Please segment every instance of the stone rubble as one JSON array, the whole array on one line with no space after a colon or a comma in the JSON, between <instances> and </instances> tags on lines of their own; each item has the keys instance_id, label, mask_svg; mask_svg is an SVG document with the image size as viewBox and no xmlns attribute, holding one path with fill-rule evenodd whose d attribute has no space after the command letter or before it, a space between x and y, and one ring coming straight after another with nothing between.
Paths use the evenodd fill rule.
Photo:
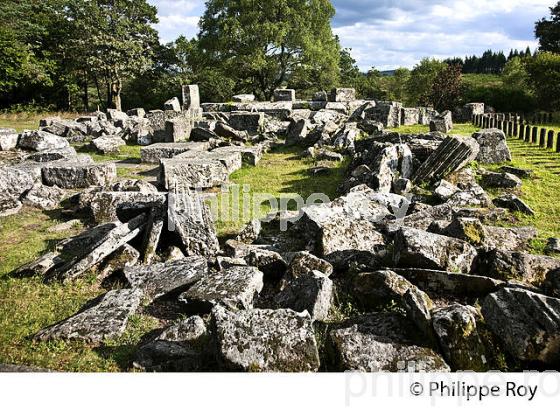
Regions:
<instances>
[{"instance_id":1,"label":"stone rubble","mask_svg":"<svg viewBox=\"0 0 560 410\"><path fill-rule=\"evenodd\" d=\"M201 103L197 85L183 86L181 99L172 97L160 110L131 109L126 113L114 110L85 115L75 120L44 118L36 131L0 130L0 217L19 212L24 206L46 210L59 209L73 219L58 232L85 226L81 233L59 241L50 251L13 272L14 277L38 276L46 281L72 281L89 276L111 291L87 303L78 313L36 333L35 341L61 339L100 344L124 334L129 317L139 312L159 320L159 330L145 335L136 347L133 368L150 372L182 371L306 372L327 371L447 371L530 370L536 366L555 369L560 359L560 262L555 257L531 254L531 241L540 237L533 227L502 227L515 219L515 212L535 214L516 193L532 172L506 165L492 173L470 164L495 164L512 161L503 131L485 128L471 136L448 136L454 121L467 121L484 110L484 104L474 103L441 114L428 107L404 107L400 102L357 100L355 90L342 88L319 92L310 100L298 100L295 89L275 89L273 102L257 102L254 95L238 95L229 103ZM335 197L329 202L306 205L299 211L272 214L264 220L254 219L235 234L219 240L209 203L234 172L257 166L268 150L285 146L314 165L308 179L328 172L336 161L348 166ZM119 178L115 161L96 162L74 144L114 157L125 145L141 145L141 167L150 168L150 182ZM419 124L430 125L430 133L402 134L385 128ZM559 241L551 241L546 253L556 254ZM490 187L500 192L493 201L485 190Z\"/></svg>"}]
</instances>

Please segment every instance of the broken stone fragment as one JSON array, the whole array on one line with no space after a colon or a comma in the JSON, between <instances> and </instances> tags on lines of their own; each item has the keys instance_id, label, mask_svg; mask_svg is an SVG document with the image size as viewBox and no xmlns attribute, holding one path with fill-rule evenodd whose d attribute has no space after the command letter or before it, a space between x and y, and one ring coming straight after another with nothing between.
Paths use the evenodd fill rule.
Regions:
<instances>
[{"instance_id":1,"label":"broken stone fragment","mask_svg":"<svg viewBox=\"0 0 560 410\"><path fill-rule=\"evenodd\" d=\"M118 220L125 221L143 212L147 212L156 207L164 215L167 202L167 194L163 193L152 193L146 194L139 192L103 192L96 192L86 195L82 195L80 199L80 205L84 208L89 208L95 220L98 224L105 223Z\"/></svg>"},{"instance_id":2,"label":"broken stone fragment","mask_svg":"<svg viewBox=\"0 0 560 410\"><path fill-rule=\"evenodd\" d=\"M173 98L169 100L164 103L164 110L168 111L181 112L181 104L178 98L177 97L173 97Z\"/></svg>"},{"instance_id":3,"label":"broken stone fragment","mask_svg":"<svg viewBox=\"0 0 560 410\"><path fill-rule=\"evenodd\" d=\"M513 357L525 361L536 361L551 365L557 364L560 357L560 299L548 297L521 289L504 288L498 292L490 295L485 299L482 305L482 312L487 325L502 342L504 346Z\"/></svg>"},{"instance_id":4,"label":"broken stone fragment","mask_svg":"<svg viewBox=\"0 0 560 410\"><path fill-rule=\"evenodd\" d=\"M65 340L79 340L91 343L98 343L122 335L126 328L130 316L136 312L140 305L143 294L139 289L124 289L111 291L87 303L82 310L73 316L38 332L34 337L35 340L43 341L60 339Z\"/></svg>"},{"instance_id":5,"label":"broken stone fragment","mask_svg":"<svg viewBox=\"0 0 560 410\"><path fill-rule=\"evenodd\" d=\"M208 275L208 266L205 258L195 256L180 259L175 261L142 266L137 266L124 269L125 277L133 289L141 289L151 300L173 293L179 293L187 287L195 283Z\"/></svg>"},{"instance_id":6,"label":"broken stone fragment","mask_svg":"<svg viewBox=\"0 0 560 410\"><path fill-rule=\"evenodd\" d=\"M490 172L486 171L482 176L481 182L483 186L493 188L517 188L521 187L522 183L521 179L513 174L505 173L500 173Z\"/></svg>"},{"instance_id":7,"label":"broken stone fragment","mask_svg":"<svg viewBox=\"0 0 560 410\"><path fill-rule=\"evenodd\" d=\"M15 129L0 128L0 151L8 151L13 150L17 147L19 135Z\"/></svg>"},{"instance_id":8,"label":"broken stone fragment","mask_svg":"<svg viewBox=\"0 0 560 410\"><path fill-rule=\"evenodd\" d=\"M297 252L288 256L289 264L286 272L286 276L288 279L296 279L306 275L314 271L318 271L328 277L333 273L333 266L328 262L313 255L308 252Z\"/></svg>"},{"instance_id":9,"label":"broken stone fragment","mask_svg":"<svg viewBox=\"0 0 560 410\"><path fill-rule=\"evenodd\" d=\"M505 133L499 129L494 128L492 129L484 129L473 134L473 138L477 141L480 147L480 151L476 159L480 164L492 164L512 161L511 153L507 144Z\"/></svg>"},{"instance_id":10,"label":"broken stone fragment","mask_svg":"<svg viewBox=\"0 0 560 410\"><path fill-rule=\"evenodd\" d=\"M256 309L234 312L230 312L218 306L212 312L219 358L224 370L229 370L251 372L313 372L319 369L319 355L311 318L307 312L299 313L289 310L266 310Z\"/></svg>"},{"instance_id":11,"label":"broken stone fragment","mask_svg":"<svg viewBox=\"0 0 560 410\"><path fill-rule=\"evenodd\" d=\"M64 260L58 252L48 252L37 259L21 267L15 271L14 276L17 277L22 277L43 276L52 269L63 264L64 264Z\"/></svg>"},{"instance_id":12,"label":"broken stone fragment","mask_svg":"<svg viewBox=\"0 0 560 410\"><path fill-rule=\"evenodd\" d=\"M466 371L484 372L490 370L489 359L487 351L477 327L482 318L480 314L474 307L457 304L452 305L434 310L432 314L433 320L433 326L446 360L455 372L461 370Z\"/></svg>"},{"instance_id":13,"label":"broken stone fragment","mask_svg":"<svg viewBox=\"0 0 560 410\"><path fill-rule=\"evenodd\" d=\"M450 132L453 128L452 113L449 111L444 111L441 115L433 117L429 124L430 128L430 132L440 132L446 134Z\"/></svg>"},{"instance_id":14,"label":"broken stone fragment","mask_svg":"<svg viewBox=\"0 0 560 410\"><path fill-rule=\"evenodd\" d=\"M516 196L511 194L506 194L506 195L496 198L493 201L494 205L514 211L520 212L532 216L536 214L534 212L526 203Z\"/></svg>"},{"instance_id":15,"label":"broken stone fragment","mask_svg":"<svg viewBox=\"0 0 560 410\"><path fill-rule=\"evenodd\" d=\"M87 164L68 162L58 162L49 164L42 168L42 176L44 184L50 186L56 185L61 188L67 189L86 188L92 186L104 186L113 182L117 176L115 163L91 164Z\"/></svg>"},{"instance_id":16,"label":"broken stone fragment","mask_svg":"<svg viewBox=\"0 0 560 410\"><path fill-rule=\"evenodd\" d=\"M363 316L341 328L330 332L329 337L333 347L336 362L340 371L380 372L384 371L393 372L420 372L424 371L433 372L446 372L450 370L442 357L429 347L425 346L425 342L419 334L417 329L411 321L401 315L393 313L376 313Z\"/></svg>"},{"instance_id":17,"label":"broken stone fragment","mask_svg":"<svg viewBox=\"0 0 560 410\"><path fill-rule=\"evenodd\" d=\"M69 147L69 144L67 140L59 136L43 131L24 131L19 138L18 147L24 149L38 151L61 149Z\"/></svg>"},{"instance_id":18,"label":"broken stone fragment","mask_svg":"<svg viewBox=\"0 0 560 410\"><path fill-rule=\"evenodd\" d=\"M427 160L418 168L411 179L414 183L427 182L441 179L453 172L461 169L477 158L480 149L477 142L472 137L456 136L449 136L440 144L435 152L429 156Z\"/></svg>"},{"instance_id":19,"label":"broken stone fragment","mask_svg":"<svg viewBox=\"0 0 560 410\"><path fill-rule=\"evenodd\" d=\"M206 151L210 148L210 144L207 142L183 142L179 143L160 143L154 144L141 148L141 159L142 163L159 164L161 159L168 159L189 151Z\"/></svg>"},{"instance_id":20,"label":"broken stone fragment","mask_svg":"<svg viewBox=\"0 0 560 410\"><path fill-rule=\"evenodd\" d=\"M214 361L210 351L211 337L202 318L198 316L192 316L168 327L162 331L153 339L139 347L134 360L134 367L141 370L151 372L195 372L213 369Z\"/></svg>"},{"instance_id":21,"label":"broken stone fragment","mask_svg":"<svg viewBox=\"0 0 560 410\"><path fill-rule=\"evenodd\" d=\"M110 230L100 239L98 238L88 253L82 258L73 258L64 265L56 269L55 274L59 279L64 280L75 279L100 262L133 239L140 233L145 226L147 219L146 214L141 214L127 223L116 225Z\"/></svg>"},{"instance_id":22,"label":"broken stone fragment","mask_svg":"<svg viewBox=\"0 0 560 410\"><path fill-rule=\"evenodd\" d=\"M253 243L259 236L261 229L261 221L258 219L254 219L246 225L240 232L236 238L235 241L244 243L249 244Z\"/></svg>"},{"instance_id":23,"label":"broken stone fragment","mask_svg":"<svg viewBox=\"0 0 560 410\"><path fill-rule=\"evenodd\" d=\"M197 307L202 311L207 312L217 305L221 305L233 310L242 309L249 309L253 307L253 300L256 294L260 293L263 288L263 273L254 267L246 266L233 266L223 271L205 276L185 292L180 295L179 300L188 305Z\"/></svg>"},{"instance_id":24,"label":"broken stone fragment","mask_svg":"<svg viewBox=\"0 0 560 410\"><path fill-rule=\"evenodd\" d=\"M100 137L92 140L92 147L100 153L105 154L118 153L122 146L126 145L126 142L122 138L118 137Z\"/></svg>"},{"instance_id":25,"label":"broken stone fragment","mask_svg":"<svg viewBox=\"0 0 560 410\"><path fill-rule=\"evenodd\" d=\"M549 271L560 268L560 260L552 257L516 252L498 250L494 250L484 255L480 262L479 271L489 277L502 280L522 280L528 283L539 283L544 280Z\"/></svg>"},{"instance_id":26,"label":"broken stone fragment","mask_svg":"<svg viewBox=\"0 0 560 410\"><path fill-rule=\"evenodd\" d=\"M464 241L411 228L401 228L397 233L394 245L394 262L396 266L454 271L464 273L470 273L472 269L474 261L477 255L476 249L471 245Z\"/></svg>"},{"instance_id":27,"label":"broken stone fragment","mask_svg":"<svg viewBox=\"0 0 560 410\"><path fill-rule=\"evenodd\" d=\"M187 256L213 256L217 254L220 248L211 212L208 206L199 194L186 191L182 193L176 193L170 194L169 200L168 217L168 230L175 233L180 238Z\"/></svg>"},{"instance_id":28,"label":"broken stone fragment","mask_svg":"<svg viewBox=\"0 0 560 410\"><path fill-rule=\"evenodd\" d=\"M313 271L295 279L289 280L282 291L275 296L275 303L281 308L287 308L298 312L308 311L312 319L318 321L325 321L328 317L334 293L334 286L332 280L322 273L317 271Z\"/></svg>"},{"instance_id":29,"label":"broken stone fragment","mask_svg":"<svg viewBox=\"0 0 560 410\"><path fill-rule=\"evenodd\" d=\"M23 204L29 206L45 210L51 210L57 208L65 195L64 191L56 186L49 187L44 185L37 185L28 192L22 200Z\"/></svg>"}]
</instances>

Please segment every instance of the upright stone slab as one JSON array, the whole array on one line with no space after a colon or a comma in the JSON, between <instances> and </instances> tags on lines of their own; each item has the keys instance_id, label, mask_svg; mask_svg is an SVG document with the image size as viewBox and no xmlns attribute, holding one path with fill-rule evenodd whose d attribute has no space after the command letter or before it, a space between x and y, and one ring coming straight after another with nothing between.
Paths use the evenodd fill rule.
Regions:
<instances>
[{"instance_id":1,"label":"upright stone slab","mask_svg":"<svg viewBox=\"0 0 560 410\"><path fill-rule=\"evenodd\" d=\"M0 151L6 151L15 149L17 147L19 136L15 129L0 128Z\"/></svg>"},{"instance_id":2,"label":"upright stone slab","mask_svg":"<svg viewBox=\"0 0 560 410\"><path fill-rule=\"evenodd\" d=\"M477 158L478 163L489 164L508 162L512 160L512 156L506 141L506 135L502 130L496 129L484 129L473 134L473 138L477 141L480 147L480 151Z\"/></svg>"},{"instance_id":3,"label":"upright stone slab","mask_svg":"<svg viewBox=\"0 0 560 410\"><path fill-rule=\"evenodd\" d=\"M186 85L182 87L183 110L200 109L200 98L199 89L198 85Z\"/></svg>"},{"instance_id":4,"label":"upright stone slab","mask_svg":"<svg viewBox=\"0 0 560 410\"><path fill-rule=\"evenodd\" d=\"M274 91L274 101L289 101L293 102L296 101L296 93L294 89L278 89Z\"/></svg>"},{"instance_id":5,"label":"upright stone slab","mask_svg":"<svg viewBox=\"0 0 560 410\"><path fill-rule=\"evenodd\" d=\"M329 102L350 102L356 100L356 93L355 89L351 88L334 88L331 92L329 96Z\"/></svg>"},{"instance_id":6,"label":"upright stone slab","mask_svg":"<svg viewBox=\"0 0 560 410\"><path fill-rule=\"evenodd\" d=\"M237 130L240 131L259 132L263 128L264 124L264 112L245 112L239 111L237 112L233 112L231 113L229 122L232 127Z\"/></svg>"},{"instance_id":7,"label":"upright stone slab","mask_svg":"<svg viewBox=\"0 0 560 410\"><path fill-rule=\"evenodd\" d=\"M402 108L401 115L401 124L405 126L407 126L419 124L420 118L420 112L418 108Z\"/></svg>"},{"instance_id":8,"label":"upright stone slab","mask_svg":"<svg viewBox=\"0 0 560 410\"><path fill-rule=\"evenodd\" d=\"M181 112L181 105L179 100L177 97L173 97L173 98L165 102L164 107L165 110L168 111Z\"/></svg>"},{"instance_id":9,"label":"upright stone slab","mask_svg":"<svg viewBox=\"0 0 560 410\"><path fill-rule=\"evenodd\" d=\"M192 122L189 116L185 116L183 117L179 117L168 120L165 123L165 131L166 137L165 142L172 143L183 142L189 140L192 128Z\"/></svg>"}]
</instances>

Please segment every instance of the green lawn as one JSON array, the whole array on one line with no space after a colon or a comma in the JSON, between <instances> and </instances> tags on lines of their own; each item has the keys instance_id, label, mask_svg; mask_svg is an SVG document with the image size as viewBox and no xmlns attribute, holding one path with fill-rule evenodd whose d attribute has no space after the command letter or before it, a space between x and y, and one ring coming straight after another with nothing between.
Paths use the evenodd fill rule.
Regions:
<instances>
[{"instance_id":1,"label":"green lawn","mask_svg":"<svg viewBox=\"0 0 560 410\"><path fill-rule=\"evenodd\" d=\"M0 114L0 128L15 128L19 132L26 130L34 130L38 129L40 119L48 117L59 116L62 118L76 118L79 114L70 113L52 112L50 113L29 113L7 114Z\"/></svg>"},{"instance_id":2,"label":"green lawn","mask_svg":"<svg viewBox=\"0 0 560 410\"><path fill-rule=\"evenodd\" d=\"M404 134L415 134L426 133L430 132L429 126L425 125L414 125L410 126L401 126L397 128L389 128L388 131L395 131ZM450 133L450 134L455 135L471 135L475 132L479 130L479 128L469 123L464 124L454 124L454 126Z\"/></svg>"}]
</instances>

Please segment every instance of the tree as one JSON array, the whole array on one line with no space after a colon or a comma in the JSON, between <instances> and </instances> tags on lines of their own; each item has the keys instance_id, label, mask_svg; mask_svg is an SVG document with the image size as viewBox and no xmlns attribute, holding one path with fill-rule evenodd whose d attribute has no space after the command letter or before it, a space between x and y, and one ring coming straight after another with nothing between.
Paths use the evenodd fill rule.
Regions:
<instances>
[{"instance_id":1,"label":"tree","mask_svg":"<svg viewBox=\"0 0 560 410\"><path fill-rule=\"evenodd\" d=\"M363 75L360 71L356 61L351 54L351 49L342 49L340 52L340 60L339 64L340 76L340 85L344 87L355 87L360 80Z\"/></svg>"},{"instance_id":2,"label":"tree","mask_svg":"<svg viewBox=\"0 0 560 410\"><path fill-rule=\"evenodd\" d=\"M432 88L427 100L437 111L449 110L453 110L456 106L461 93L462 76L461 71L461 66L457 65L448 65L445 69L438 73L433 83Z\"/></svg>"},{"instance_id":3,"label":"tree","mask_svg":"<svg viewBox=\"0 0 560 410\"><path fill-rule=\"evenodd\" d=\"M406 86L409 80L411 73L410 69L404 68L399 68L395 70L393 75L385 78L385 82L386 98L393 101L407 101L407 88Z\"/></svg>"},{"instance_id":4,"label":"tree","mask_svg":"<svg viewBox=\"0 0 560 410\"><path fill-rule=\"evenodd\" d=\"M265 2L254 0L207 0L206 10L201 19L199 36L201 52L206 60L206 67L217 67L223 76L231 78L235 84L235 92L252 92L268 100L272 96L274 89L284 85L295 85L299 88L314 87L319 89L331 87L338 79L339 45L332 33L330 21L335 11L329 0L272 0Z\"/></svg>"},{"instance_id":5,"label":"tree","mask_svg":"<svg viewBox=\"0 0 560 410\"><path fill-rule=\"evenodd\" d=\"M542 52L537 54L534 58L528 59L524 62L528 73L530 83L534 89L540 106L544 109L555 111L560 110L560 55L548 52Z\"/></svg>"},{"instance_id":6,"label":"tree","mask_svg":"<svg viewBox=\"0 0 560 410\"><path fill-rule=\"evenodd\" d=\"M550 8L551 15L550 19L543 18L535 24L535 35L539 41L541 51L544 51L556 53L560 53L560 1L555 6Z\"/></svg>"},{"instance_id":7,"label":"tree","mask_svg":"<svg viewBox=\"0 0 560 410\"><path fill-rule=\"evenodd\" d=\"M151 65L155 47L158 43L157 33L150 25L157 23L156 8L150 5L144 0L69 0L66 10L66 17L72 25L73 37L69 45L69 51L87 76L91 76L100 95L100 82L105 85L107 96L107 106L122 110L121 95L124 81L146 71Z\"/></svg>"},{"instance_id":8,"label":"tree","mask_svg":"<svg viewBox=\"0 0 560 410\"><path fill-rule=\"evenodd\" d=\"M507 62L505 66L502 74L502 78L504 86L512 88L521 89L528 87L528 74L525 65L523 61L520 57L514 57Z\"/></svg>"},{"instance_id":9,"label":"tree","mask_svg":"<svg viewBox=\"0 0 560 410\"><path fill-rule=\"evenodd\" d=\"M406 84L406 89L410 100L406 102L415 105L426 104L426 101L431 91L434 81L438 74L446 68L447 64L436 59L424 58L421 62L414 67Z\"/></svg>"}]
</instances>

